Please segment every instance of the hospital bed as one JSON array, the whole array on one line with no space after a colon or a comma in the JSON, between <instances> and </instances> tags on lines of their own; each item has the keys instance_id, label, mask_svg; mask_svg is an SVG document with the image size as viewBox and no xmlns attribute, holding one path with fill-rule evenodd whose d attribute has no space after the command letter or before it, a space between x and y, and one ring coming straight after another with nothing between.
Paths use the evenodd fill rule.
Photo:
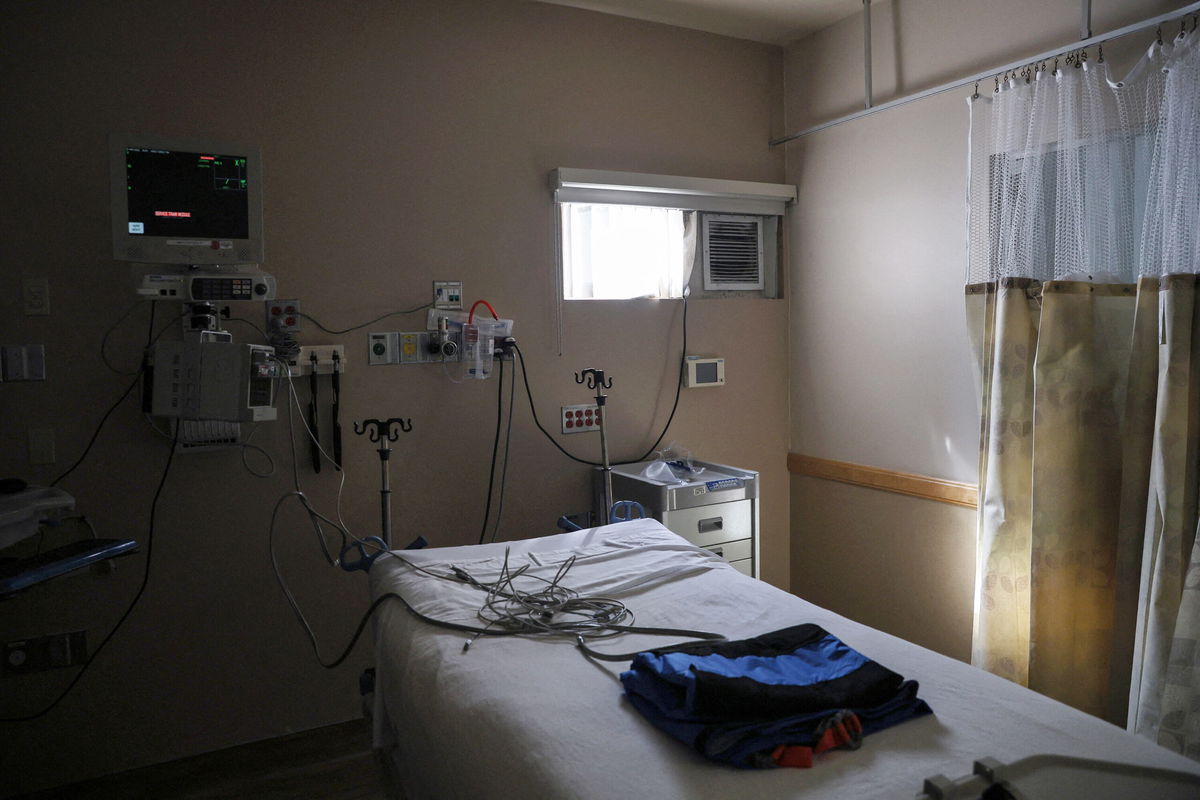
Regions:
<instances>
[{"instance_id":1,"label":"hospital bed","mask_svg":"<svg viewBox=\"0 0 1200 800\"><path fill-rule=\"evenodd\" d=\"M912 798L921 794L927 777L967 775L980 758L1011 764L1043 753L1120 763L1122 774L1200 773L1200 765L1110 724L966 664L857 623L742 574L708 551L694 547L651 519L513 542L411 551L377 561L370 573L373 596L395 591L419 614L476 627L483 594L477 587L432 576L457 569L483 580L495 577L505 563L550 578L571 555L576 557L562 583L583 594L617 598L636 613L636 625L694 629L745 638L803 623L815 623L867 657L920 684L919 694L934 711L864 737L860 750L832 750L818 756L810 769L739 769L709 760L650 724L626 699L618 675L630 665L587 658L570 638L479 637L466 649L469 633L429 625L399 602L383 602L376 624L375 742L390 760L409 800L432 798L689 798ZM640 633L590 642L593 650L619 653L659 647L679 641Z\"/></svg>"}]
</instances>

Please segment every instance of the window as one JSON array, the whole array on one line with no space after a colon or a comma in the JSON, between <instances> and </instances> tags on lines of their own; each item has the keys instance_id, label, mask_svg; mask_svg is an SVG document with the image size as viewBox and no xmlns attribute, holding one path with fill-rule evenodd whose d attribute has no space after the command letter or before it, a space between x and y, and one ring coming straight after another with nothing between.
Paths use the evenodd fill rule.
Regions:
<instances>
[{"instance_id":1,"label":"window","mask_svg":"<svg viewBox=\"0 0 1200 800\"><path fill-rule=\"evenodd\" d=\"M561 238L564 299L625 299L637 297L682 298L686 274L690 274L690 262L685 264L685 255L691 256L685 242L685 212L689 217L693 213L675 209L607 204L561 203Z\"/></svg>"},{"instance_id":2,"label":"window","mask_svg":"<svg viewBox=\"0 0 1200 800\"><path fill-rule=\"evenodd\" d=\"M779 218L796 193L794 187L772 184L560 168L551 175L558 209L561 298L568 299L680 298L691 283L693 266L704 271L703 289L719 293L754 291L761 296L777 296Z\"/></svg>"}]
</instances>

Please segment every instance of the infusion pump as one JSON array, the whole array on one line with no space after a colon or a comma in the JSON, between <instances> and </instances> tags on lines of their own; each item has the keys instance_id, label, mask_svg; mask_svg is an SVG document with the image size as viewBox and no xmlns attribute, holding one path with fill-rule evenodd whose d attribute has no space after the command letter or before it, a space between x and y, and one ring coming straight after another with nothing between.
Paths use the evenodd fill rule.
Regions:
<instances>
[{"instance_id":1,"label":"infusion pump","mask_svg":"<svg viewBox=\"0 0 1200 800\"><path fill-rule=\"evenodd\" d=\"M277 415L274 405L275 379L281 376L273 347L253 344L235 344L225 331L204 331L181 340L156 343L147 373L149 388L149 412L155 416L171 418L255 422L274 420Z\"/></svg>"}]
</instances>

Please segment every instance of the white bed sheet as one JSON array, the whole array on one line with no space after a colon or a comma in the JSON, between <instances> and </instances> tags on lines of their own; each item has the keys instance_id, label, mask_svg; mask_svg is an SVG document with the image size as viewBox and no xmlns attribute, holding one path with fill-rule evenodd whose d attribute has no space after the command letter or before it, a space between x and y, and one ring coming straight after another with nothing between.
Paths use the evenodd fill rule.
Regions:
<instances>
[{"instance_id":1,"label":"white bed sheet","mask_svg":"<svg viewBox=\"0 0 1200 800\"><path fill-rule=\"evenodd\" d=\"M818 757L812 769L739 770L707 760L646 722L625 699L618 676L629 664L586 660L571 642L512 638L481 638L464 653L465 634L421 623L396 603L384 604L377 621L377 744L390 748L410 800L426 798L689 798L913 798L929 775L965 776L977 758L992 757L1007 763L1032 755L1050 753L1137 764L1200 774L1200 765L1112 725L978 669L852 621L740 573L706 551L695 548L651 519L510 543L404 552L406 558L434 570L459 565L483 581L495 576L508 547L510 567L528 563L547 578L572 553L579 557L563 583L583 593L615 597L634 609L637 624L706 630L742 638L801 623L816 623L874 660L920 683L920 693L935 713L867 736L860 751L834 751ZM372 593L397 591L428 616L474 625L482 596L477 589L428 577L387 557L371 569ZM661 637L623 636L594 645L610 652L627 652L673 643Z\"/></svg>"}]
</instances>

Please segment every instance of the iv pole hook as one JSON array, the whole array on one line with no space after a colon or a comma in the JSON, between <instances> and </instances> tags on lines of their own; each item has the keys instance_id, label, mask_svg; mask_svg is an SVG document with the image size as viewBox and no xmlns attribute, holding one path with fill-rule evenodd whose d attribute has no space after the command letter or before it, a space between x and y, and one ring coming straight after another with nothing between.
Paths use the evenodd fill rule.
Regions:
<instances>
[{"instance_id":1,"label":"iv pole hook","mask_svg":"<svg viewBox=\"0 0 1200 800\"><path fill-rule=\"evenodd\" d=\"M370 441L379 443L378 451L381 465L381 537L386 546L390 548L391 542L391 522L389 464L391 448L389 443L397 441L401 431L408 432L412 431L411 419L391 418L386 420L368 419L360 423L354 420L354 430L357 435L368 434Z\"/></svg>"},{"instance_id":2,"label":"iv pole hook","mask_svg":"<svg viewBox=\"0 0 1200 800\"><path fill-rule=\"evenodd\" d=\"M602 390L611 388L613 381L611 377L606 379L604 371L592 368L588 368L575 375L576 384L583 384L586 380L588 387L596 392L597 415L601 440L603 478L603 506L600 517L601 524L607 524L611 522L610 516L613 503L612 486L612 473L608 450L605 406L607 397Z\"/></svg>"}]
</instances>

